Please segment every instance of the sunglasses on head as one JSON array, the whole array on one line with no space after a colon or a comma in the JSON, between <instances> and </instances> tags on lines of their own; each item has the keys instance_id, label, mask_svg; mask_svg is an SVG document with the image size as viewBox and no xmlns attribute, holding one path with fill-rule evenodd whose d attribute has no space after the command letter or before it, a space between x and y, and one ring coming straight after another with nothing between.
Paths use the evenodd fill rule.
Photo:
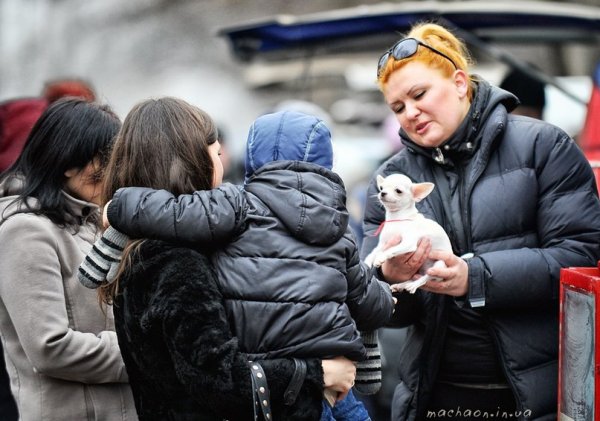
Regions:
<instances>
[{"instance_id":1,"label":"sunglasses on head","mask_svg":"<svg viewBox=\"0 0 600 421\"><path fill-rule=\"evenodd\" d=\"M377 77L379 78L382 70L387 63L390 57L392 57L396 60L400 60L408 58L412 56L417 52L419 45L424 47L445 58L451 62L456 70L458 68L452 59L438 50L415 38L406 38L399 41L395 44L380 57L377 70Z\"/></svg>"}]
</instances>

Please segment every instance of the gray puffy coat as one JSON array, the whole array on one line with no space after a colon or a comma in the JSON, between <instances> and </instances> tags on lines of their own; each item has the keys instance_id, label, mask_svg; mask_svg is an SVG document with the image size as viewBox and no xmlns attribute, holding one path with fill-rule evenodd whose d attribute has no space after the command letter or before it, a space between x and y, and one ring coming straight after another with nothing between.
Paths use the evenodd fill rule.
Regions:
<instances>
[{"instance_id":1,"label":"gray puffy coat","mask_svg":"<svg viewBox=\"0 0 600 421\"><path fill-rule=\"evenodd\" d=\"M238 337L244 351L263 358L288 356L305 357L331 357L342 355L354 360L364 359L365 350L357 330L373 330L385 324L391 316L393 305L389 287L372 276L371 272L360 260L354 237L348 225L349 218L345 205L346 196L342 181L335 173L315 164L296 161L275 161L261 167L248 181L244 190L231 185L174 198L169 192L135 188L118 190L109 207L108 216L113 227L132 236L157 238L180 242L218 246L228 244L214 255L214 261L234 335Z\"/></svg>"},{"instance_id":2,"label":"gray puffy coat","mask_svg":"<svg viewBox=\"0 0 600 421\"><path fill-rule=\"evenodd\" d=\"M471 304L484 318L520 411L532 410L531 420L556 420L559 293L560 268L575 266L595 266L600 256L600 204L591 168L574 141L560 129L544 122L506 113L516 105L516 97L480 80L468 118L440 150L421 148L404 135L402 140L407 147L382 165L376 174L405 173L415 182L429 181L436 183L435 191L416 206L426 216L439 222L450 235L456 256L474 252L475 257L467 260L469 269L469 288L466 305ZM392 411L394 420L414 419L422 415L436 375L447 326L447 313L452 297L419 291L415 295L401 294L393 322L397 326L410 326L404 351L399 352L402 383L396 388ZM372 199L366 206L364 255L373 248L376 238L371 236L384 218L384 210ZM374 197L376 191L375 176L366 197Z\"/></svg>"}]
</instances>

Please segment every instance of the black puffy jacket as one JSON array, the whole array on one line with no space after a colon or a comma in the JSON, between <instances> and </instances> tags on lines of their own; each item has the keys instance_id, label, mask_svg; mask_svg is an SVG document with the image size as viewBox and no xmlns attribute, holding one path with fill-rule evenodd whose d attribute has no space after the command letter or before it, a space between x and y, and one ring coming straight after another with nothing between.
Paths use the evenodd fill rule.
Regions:
<instances>
[{"instance_id":1,"label":"black puffy jacket","mask_svg":"<svg viewBox=\"0 0 600 421\"><path fill-rule=\"evenodd\" d=\"M173 420L220 421L224 419L243 421L253 419L251 378L247 355L240 351L237 339L232 335L212 265L207 257L194 250L155 241L145 241L130 257L130 266L119 279L119 292L116 296L114 310L117 335L131 384L139 419L162 421ZM274 420L307 421L318 419L322 410L323 377L320 359L307 359L307 373L295 403L291 405L284 405L284 393L294 374L294 362L289 359L271 359L261 361L268 380Z\"/></svg>"},{"instance_id":2,"label":"black puffy jacket","mask_svg":"<svg viewBox=\"0 0 600 421\"><path fill-rule=\"evenodd\" d=\"M121 189L114 196L108 211L111 226L134 237L148 237L193 244L225 246L214 254L214 262L232 328L243 350L256 358L286 357L290 356L330 358L341 355L356 361L364 360L366 350L356 329L373 330L385 324L392 314L393 304L389 287L372 275L371 270L361 262L353 234L348 225L344 186L338 175L318 165L297 161L275 161L262 167L248 181L243 191L229 184L213 190L175 197L169 192L138 188Z\"/></svg>"},{"instance_id":3,"label":"black puffy jacket","mask_svg":"<svg viewBox=\"0 0 600 421\"><path fill-rule=\"evenodd\" d=\"M435 191L416 206L425 216L439 222L449 233L456 256L471 253L476 256L467 260L469 269L469 291L465 301L483 316L520 411L531 410L532 416L526 419L556 420L559 293L560 267L595 266L600 256L600 204L590 165L572 139L559 128L538 120L507 114L517 104L514 95L478 80L470 112L460 128L441 148L429 149L418 146L401 132L402 140L406 147L382 165L375 174L405 173L415 182L427 181L436 183ZM392 411L394 421L421 418L438 369L447 324L447 313L453 298L419 290L415 295L401 294L392 323L397 326L410 326L404 350L399 352L402 383L396 388ZM362 252L363 257L373 248L377 239L372 235L384 218L384 209L374 200L369 200L365 213L365 236ZM376 184L373 176L366 197L375 198Z\"/></svg>"}]
</instances>

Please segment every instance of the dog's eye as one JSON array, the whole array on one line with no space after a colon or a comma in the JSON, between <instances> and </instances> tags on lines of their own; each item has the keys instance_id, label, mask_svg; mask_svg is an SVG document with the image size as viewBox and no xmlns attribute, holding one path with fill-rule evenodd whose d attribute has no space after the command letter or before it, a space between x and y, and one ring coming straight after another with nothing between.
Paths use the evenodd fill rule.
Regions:
<instances>
[{"instance_id":1,"label":"dog's eye","mask_svg":"<svg viewBox=\"0 0 600 421\"><path fill-rule=\"evenodd\" d=\"M395 188L395 192L398 194L402 194L402 190L397 188L396 190Z\"/></svg>"}]
</instances>

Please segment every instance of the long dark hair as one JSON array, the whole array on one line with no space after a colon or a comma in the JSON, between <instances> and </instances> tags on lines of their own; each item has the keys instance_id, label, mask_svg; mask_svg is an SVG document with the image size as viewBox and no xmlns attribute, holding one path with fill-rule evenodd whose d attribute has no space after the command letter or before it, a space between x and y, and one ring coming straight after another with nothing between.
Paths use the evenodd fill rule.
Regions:
<instances>
[{"instance_id":1,"label":"long dark hair","mask_svg":"<svg viewBox=\"0 0 600 421\"><path fill-rule=\"evenodd\" d=\"M107 106L75 98L65 98L52 103L44 112L33 127L20 155L14 164L0 176L0 183L14 179L20 180L23 184L18 197L30 212L43 215L61 227L77 227L81 222L69 208L62 190L67 180L65 172L70 169L82 169L94 159L98 159L101 168L105 167L115 137L121 125L120 118ZM38 206L32 207L26 197L37 198Z\"/></svg>"},{"instance_id":2,"label":"long dark hair","mask_svg":"<svg viewBox=\"0 0 600 421\"><path fill-rule=\"evenodd\" d=\"M180 99L171 97L146 100L134 106L125 118L111 154L105 173L104 202L109 200L120 187L134 186L168 190L175 195L179 195L212 188L214 166L207 148L218 140L217 128L211 117L204 111ZM124 251L118 273L114 282L101 286L98 290L100 302L111 304L117 292L119 278L131 263L131 256L144 240L129 241Z\"/></svg>"},{"instance_id":3,"label":"long dark hair","mask_svg":"<svg viewBox=\"0 0 600 421\"><path fill-rule=\"evenodd\" d=\"M202 110L180 99L172 97L163 97L156 99L148 99L134 106L125 118L106 169L106 176L104 188L104 203L109 200L120 187L134 186L168 190L175 195L183 194L212 188L213 176L213 164L207 147L216 142L218 137L216 125L209 115Z\"/></svg>"}]
</instances>

